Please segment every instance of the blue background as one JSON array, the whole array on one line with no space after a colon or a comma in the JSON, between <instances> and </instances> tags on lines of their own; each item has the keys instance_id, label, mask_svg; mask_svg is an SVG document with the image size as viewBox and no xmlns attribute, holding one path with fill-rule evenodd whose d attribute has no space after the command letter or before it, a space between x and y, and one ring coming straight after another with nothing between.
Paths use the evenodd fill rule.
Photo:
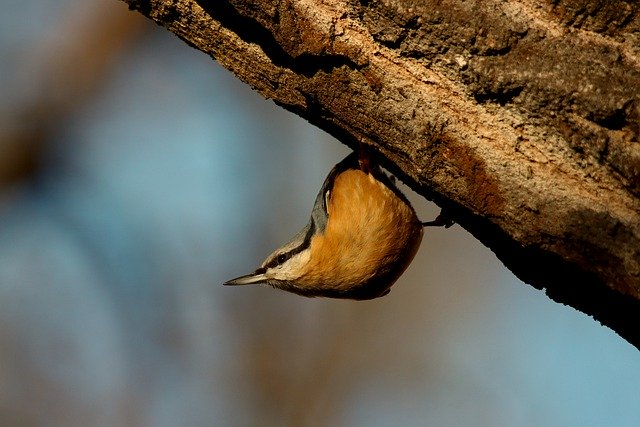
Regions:
<instances>
[{"instance_id":1,"label":"blue background","mask_svg":"<svg viewBox=\"0 0 640 427\"><path fill-rule=\"evenodd\" d=\"M326 134L262 98L213 61L115 0L4 0L0 2L0 84L0 171L18 168L20 178L0 182L0 425L15 426L552 426L640 426L640 355L632 346L582 313L548 300L544 294L517 280L491 253L457 225L450 229L428 229L414 263L386 298L365 302L308 299L261 287L221 287L224 280L252 271L265 256L304 226L324 174L349 151ZM409 193L418 214L426 221L436 216L438 208ZM29 157L35 166L23 168L18 158Z\"/></svg>"}]
</instances>

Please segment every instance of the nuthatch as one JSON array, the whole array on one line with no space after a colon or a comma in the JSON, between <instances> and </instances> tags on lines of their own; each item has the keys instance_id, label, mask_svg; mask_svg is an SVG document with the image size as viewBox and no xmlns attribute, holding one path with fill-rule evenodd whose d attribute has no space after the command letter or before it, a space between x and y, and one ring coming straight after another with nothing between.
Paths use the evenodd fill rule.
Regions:
<instances>
[{"instance_id":1,"label":"nuthatch","mask_svg":"<svg viewBox=\"0 0 640 427\"><path fill-rule=\"evenodd\" d=\"M316 199L308 224L286 244L272 253L254 273L227 281L224 285L266 284L276 288L311 297L316 296L362 300L377 298L386 295L394 283L410 264L420 245L425 225L438 225L451 226L451 222L440 217L428 223L421 223L409 202L389 178L378 167L374 167L363 153L353 152L336 165L326 178Z\"/></svg>"}]
</instances>

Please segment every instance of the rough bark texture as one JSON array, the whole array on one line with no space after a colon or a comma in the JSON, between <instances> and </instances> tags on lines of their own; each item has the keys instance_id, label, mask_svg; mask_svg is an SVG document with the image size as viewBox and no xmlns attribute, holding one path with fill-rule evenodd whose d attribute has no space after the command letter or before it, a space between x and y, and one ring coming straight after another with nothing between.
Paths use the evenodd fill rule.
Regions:
<instances>
[{"instance_id":1,"label":"rough bark texture","mask_svg":"<svg viewBox=\"0 0 640 427\"><path fill-rule=\"evenodd\" d=\"M418 192L447 209L452 218L488 246L522 280L546 291L551 298L589 313L640 349L640 48L640 6L634 1L572 0L467 0L125 0L129 5L210 55L265 96L329 132L353 148L360 142L374 147L381 155L380 161Z\"/></svg>"}]
</instances>

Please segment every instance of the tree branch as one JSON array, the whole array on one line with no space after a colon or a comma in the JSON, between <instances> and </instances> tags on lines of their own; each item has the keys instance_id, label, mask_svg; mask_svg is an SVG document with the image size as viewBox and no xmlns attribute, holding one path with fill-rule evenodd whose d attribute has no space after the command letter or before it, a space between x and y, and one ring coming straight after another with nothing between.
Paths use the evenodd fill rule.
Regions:
<instances>
[{"instance_id":1,"label":"tree branch","mask_svg":"<svg viewBox=\"0 0 640 427\"><path fill-rule=\"evenodd\" d=\"M446 208L452 218L493 250L509 269L525 282L545 290L552 299L589 313L640 349L640 40L640 6L634 2L603 2L596 0L517 1L407 0L125 0L129 5L181 37L192 46L208 54L262 94L354 147L361 142L376 148L381 162L416 191Z\"/></svg>"}]
</instances>

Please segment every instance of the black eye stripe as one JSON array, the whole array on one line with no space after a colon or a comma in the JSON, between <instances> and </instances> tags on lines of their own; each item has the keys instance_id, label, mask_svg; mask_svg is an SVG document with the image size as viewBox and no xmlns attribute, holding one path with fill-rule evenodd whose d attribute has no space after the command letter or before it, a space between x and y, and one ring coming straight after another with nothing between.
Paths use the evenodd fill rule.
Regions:
<instances>
[{"instance_id":1,"label":"black eye stripe","mask_svg":"<svg viewBox=\"0 0 640 427\"><path fill-rule=\"evenodd\" d=\"M276 258L272 260L264 266L265 270L267 269L272 268L278 265L278 261L277 258Z\"/></svg>"},{"instance_id":2,"label":"black eye stripe","mask_svg":"<svg viewBox=\"0 0 640 427\"><path fill-rule=\"evenodd\" d=\"M283 253L278 255L274 258L266 265L265 266L266 269L275 267L284 263L293 255L292 251L287 253Z\"/></svg>"},{"instance_id":3,"label":"black eye stripe","mask_svg":"<svg viewBox=\"0 0 640 427\"><path fill-rule=\"evenodd\" d=\"M309 227L303 241L299 246L292 249L288 252L279 254L263 267L267 269L275 267L284 263L292 257L297 254L309 247L311 239L316 231L315 223L312 219Z\"/></svg>"},{"instance_id":4,"label":"black eye stripe","mask_svg":"<svg viewBox=\"0 0 640 427\"><path fill-rule=\"evenodd\" d=\"M284 253L280 254L274 258L271 262L264 267L268 268L272 268L275 267L284 263L294 255L299 252L294 250L287 253Z\"/></svg>"}]
</instances>

